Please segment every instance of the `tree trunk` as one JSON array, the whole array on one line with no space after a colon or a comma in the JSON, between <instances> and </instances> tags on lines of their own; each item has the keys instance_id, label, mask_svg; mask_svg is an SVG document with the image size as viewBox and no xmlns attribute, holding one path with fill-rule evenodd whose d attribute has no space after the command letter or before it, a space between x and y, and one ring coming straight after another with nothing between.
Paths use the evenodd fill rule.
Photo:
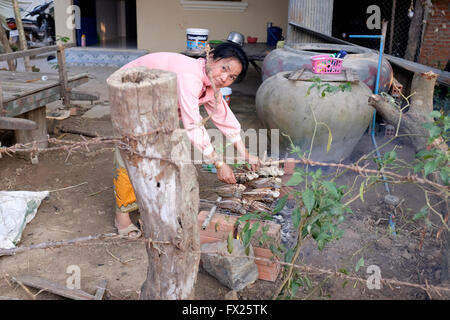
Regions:
<instances>
[{"instance_id":1,"label":"tree trunk","mask_svg":"<svg viewBox=\"0 0 450 320\"><path fill-rule=\"evenodd\" d=\"M12 0L13 7L15 16L17 29L19 32L19 39L22 51L23 50L28 50L27 44L24 31L22 20L19 7L18 0ZM23 58L24 59L24 63L25 69L27 72L32 72L32 68L30 63L30 59L28 56Z\"/></svg>"},{"instance_id":2,"label":"tree trunk","mask_svg":"<svg viewBox=\"0 0 450 320\"><path fill-rule=\"evenodd\" d=\"M5 53L11 53L13 52L11 48L10 44L3 26L0 25L0 38L3 48L4 46ZM16 71L16 67L14 61L15 60L7 60L9 71Z\"/></svg>"},{"instance_id":3,"label":"tree trunk","mask_svg":"<svg viewBox=\"0 0 450 320\"><path fill-rule=\"evenodd\" d=\"M111 117L115 134L123 136L137 136L157 130L159 132L139 138L128 140L129 148L120 150L135 192L144 226L143 231L147 242L148 266L147 278L141 289L141 299L162 299L166 300L181 299L192 299L200 260L200 244L197 220L199 201L199 190L195 167L190 161L190 154L185 144L185 134L179 128L176 75L173 73L139 67L115 72L107 81L111 104Z\"/></svg>"},{"instance_id":4,"label":"tree trunk","mask_svg":"<svg viewBox=\"0 0 450 320\"><path fill-rule=\"evenodd\" d=\"M411 93L415 93L410 99L410 104L409 111L403 114L400 125L400 133L415 135L408 138L417 152L426 148L429 135L428 130L424 129L421 124L434 121L428 116L433 110L433 96L435 83L438 75L430 71L426 73L415 73L411 85ZM385 99L381 96L377 95L373 95L368 101L387 122L397 128L400 116L400 111L393 106Z\"/></svg>"},{"instance_id":5,"label":"tree trunk","mask_svg":"<svg viewBox=\"0 0 450 320\"><path fill-rule=\"evenodd\" d=\"M414 11L414 15L411 21L410 27L408 33L408 42L404 57L405 60L415 61L415 57L417 52L417 49L420 43L421 39L421 33L422 35L421 29L423 21L424 11L422 0L416 0Z\"/></svg>"}]
</instances>

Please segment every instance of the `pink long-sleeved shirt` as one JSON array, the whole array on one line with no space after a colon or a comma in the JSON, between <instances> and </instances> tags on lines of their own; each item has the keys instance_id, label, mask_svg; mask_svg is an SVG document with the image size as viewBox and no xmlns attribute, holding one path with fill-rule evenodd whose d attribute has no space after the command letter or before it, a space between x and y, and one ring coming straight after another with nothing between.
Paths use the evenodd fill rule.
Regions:
<instances>
[{"instance_id":1,"label":"pink long-sleeved shirt","mask_svg":"<svg viewBox=\"0 0 450 320\"><path fill-rule=\"evenodd\" d=\"M205 156L209 155L215 150L211 144L209 136L205 128L201 123L202 119L200 112L199 106L204 105L213 122L222 133L228 138L232 144L241 140L240 132L241 128L240 124L226 102L221 95L217 108L214 112L215 98L211 83L206 73L205 66L206 61L202 58L198 59L191 58L177 53L162 52L160 53L154 53L143 56L125 65L120 69L125 69L140 66L144 66L150 69L159 69L173 72L177 74L179 113L185 129L190 140L193 145L202 151Z\"/></svg>"}]
</instances>

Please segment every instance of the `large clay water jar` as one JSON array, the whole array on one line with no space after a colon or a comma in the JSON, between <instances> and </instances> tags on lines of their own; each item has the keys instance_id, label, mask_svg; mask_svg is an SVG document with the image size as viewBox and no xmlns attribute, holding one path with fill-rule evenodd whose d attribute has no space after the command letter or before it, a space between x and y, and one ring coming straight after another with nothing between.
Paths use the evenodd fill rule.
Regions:
<instances>
[{"instance_id":1,"label":"large clay water jar","mask_svg":"<svg viewBox=\"0 0 450 320\"><path fill-rule=\"evenodd\" d=\"M314 82L301 80L294 81L288 79L292 72L280 72L264 81L257 91L256 98L257 116L267 129L280 129L280 144L285 147L289 146L289 140L281 135L283 133L289 136L295 145L300 147L302 151L309 153L315 127L314 113L317 122L327 124L318 124L314 140L311 159L317 161L338 162L349 157L358 142L371 122L373 112L373 108L367 104L371 91L367 85L360 81L351 83L351 91L340 91L327 94L322 98L322 91L312 87L308 96L308 91ZM329 131L327 126L331 129L332 143L329 151L327 153L327 147L329 139ZM330 85L337 86L346 82L322 82L321 84L329 83Z\"/></svg>"},{"instance_id":2,"label":"large clay water jar","mask_svg":"<svg viewBox=\"0 0 450 320\"><path fill-rule=\"evenodd\" d=\"M360 80L366 84L374 92L378 69L379 55L374 51L367 48L356 46L333 44L309 43L302 43L300 44L291 44L287 45L283 48L274 50L264 58L262 73L262 80L264 81L268 78L277 73L285 71L294 71L303 68L311 68L311 57L315 55L336 53L340 50L344 50L348 53L343 62L343 68L350 68L356 71ZM379 92L388 92L392 84L393 78L393 71L389 62L383 58L380 79Z\"/></svg>"}]
</instances>

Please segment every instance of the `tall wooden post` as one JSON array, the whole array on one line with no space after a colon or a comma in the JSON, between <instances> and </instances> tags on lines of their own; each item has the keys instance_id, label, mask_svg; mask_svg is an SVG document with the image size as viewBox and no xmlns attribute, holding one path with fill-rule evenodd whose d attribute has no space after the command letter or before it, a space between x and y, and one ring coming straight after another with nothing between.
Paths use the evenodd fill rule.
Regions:
<instances>
[{"instance_id":1,"label":"tall wooden post","mask_svg":"<svg viewBox=\"0 0 450 320\"><path fill-rule=\"evenodd\" d=\"M60 85L60 93L61 97L63 100L63 104L68 108L70 108L70 93L69 91L70 89L68 85L68 77L66 64L66 60L65 49L63 45L58 45L57 54L58 66Z\"/></svg>"},{"instance_id":2,"label":"tall wooden post","mask_svg":"<svg viewBox=\"0 0 450 320\"><path fill-rule=\"evenodd\" d=\"M199 190L195 167L190 161L190 153L184 144L183 135L176 130L179 128L176 74L159 70L150 70L144 67L116 71L107 80L110 98L112 123L116 135L134 137L128 142L129 150L119 148L135 192L141 217L144 224L143 228L148 257L148 267L147 278L141 289L141 299L161 299L165 300L180 299L192 299L200 260L200 245L197 221L199 198ZM159 132L151 134L154 130Z\"/></svg>"},{"instance_id":3,"label":"tall wooden post","mask_svg":"<svg viewBox=\"0 0 450 320\"><path fill-rule=\"evenodd\" d=\"M13 52L10 46L10 44L3 26L0 25L0 40L4 48L6 54L7 53L11 53ZM9 71L16 71L16 66L13 59L9 59L11 60L7 60Z\"/></svg>"},{"instance_id":4,"label":"tall wooden post","mask_svg":"<svg viewBox=\"0 0 450 320\"><path fill-rule=\"evenodd\" d=\"M19 32L19 40L21 47L22 50L28 50L27 44L24 31L22 20L19 7L18 0L12 0L13 7L15 16L17 29ZM28 56L23 58L24 59L24 63L25 69L27 72L31 72L32 68L30 63L30 59Z\"/></svg>"}]
</instances>

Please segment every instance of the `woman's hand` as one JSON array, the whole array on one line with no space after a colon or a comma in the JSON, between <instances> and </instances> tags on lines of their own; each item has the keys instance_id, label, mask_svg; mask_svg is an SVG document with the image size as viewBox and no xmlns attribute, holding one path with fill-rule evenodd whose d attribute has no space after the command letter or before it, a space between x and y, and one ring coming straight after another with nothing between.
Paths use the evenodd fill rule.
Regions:
<instances>
[{"instance_id":1,"label":"woman's hand","mask_svg":"<svg viewBox=\"0 0 450 320\"><path fill-rule=\"evenodd\" d=\"M261 165L261 161L260 160L257 156L251 155L249 155L247 160L248 162L251 166L251 170L256 172L257 171L258 171Z\"/></svg>"},{"instance_id":2,"label":"woman's hand","mask_svg":"<svg viewBox=\"0 0 450 320\"><path fill-rule=\"evenodd\" d=\"M224 164L219 168L217 168L217 177L219 180L229 184L235 184L236 182L236 180L232 169L229 165L225 164Z\"/></svg>"}]
</instances>

